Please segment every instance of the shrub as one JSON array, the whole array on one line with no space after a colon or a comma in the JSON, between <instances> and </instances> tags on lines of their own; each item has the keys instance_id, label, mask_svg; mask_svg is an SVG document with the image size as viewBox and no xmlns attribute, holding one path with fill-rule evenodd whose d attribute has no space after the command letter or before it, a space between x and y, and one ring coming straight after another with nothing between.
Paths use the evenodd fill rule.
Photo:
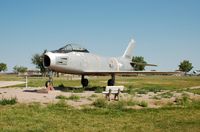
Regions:
<instances>
[{"instance_id":1,"label":"shrub","mask_svg":"<svg viewBox=\"0 0 200 132\"><path fill-rule=\"evenodd\" d=\"M70 100L77 101L81 98L79 96L72 94L71 96L66 99Z\"/></svg>"},{"instance_id":2,"label":"shrub","mask_svg":"<svg viewBox=\"0 0 200 132\"><path fill-rule=\"evenodd\" d=\"M110 109L114 109L121 110L125 109L126 105L126 101L121 100L123 101L119 101L109 104L108 107Z\"/></svg>"},{"instance_id":3,"label":"shrub","mask_svg":"<svg viewBox=\"0 0 200 132\"><path fill-rule=\"evenodd\" d=\"M135 95L135 91L133 87L132 86L128 86L126 90L127 93L133 95Z\"/></svg>"},{"instance_id":4,"label":"shrub","mask_svg":"<svg viewBox=\"0 0 200 132\"><path fill-rule=\"evenodd\" d=\"M98 87L95 89L95 93L102 93L104 90L104 88Z\"/></svg>"},{"instance_id":5,"label":"shrub","mask_svg":"<svg viewBox=\"0 0 200 132\"><path fill-rule=\"evenodd\" d=\"M77 93L83 93L84 89L85 88L76 88L72 90L74 91L72 92Z\"/></svg>"},{"instance_id":6,"label":"shrub","mask_svg":"<svg viewBox=\"0 0 200 132\"><path fill-rule=\"evenodd\" d=\"M89 97L94 98L99 97L95 94L93 94Z\"/></svg>"},{"instance_id":7,"label":"shrub","mask_svg":"<svg viewBox=\"0 0 200 132\"><path fill-rule=\"evenodd\" d=\"M93 105L96 107L102 108L106 108L107 106L107 104L106 99L102 98L99 98L97 99L93 102Z\"/></svg>"},{"instance_id":8,"label":"shrub","mask_svg":"<svg viewBox=\"0 0 200 132\"><path fill-rule=\"evenodd\" d=\"M173 94L169 92L161 94L161 97L164 98L169 98L173 97Z\"/></svg>"},{"instance_id":9,"label":"shrub","mask_svg":"<svg viewBox=\"0 0 200 132\"><path fill-rule=\"evenodd\" d=\"M140 90L138 90L137 93L140 94L147 94L148 92L148 90L142 89Z\"/></svg>"},{"instance_id":10,"label":"shrub","mask_svg":"<svg viewBox=\"0 0 200 132\"><path fill-rule=\"evenodd\" d=\"M128 99L126 102L127 106L134 106L138 103L132 100L133 99Z\"/></svg>"},{"instance_id":11,"label":"shrub","mask_svg":"<svg viewBox=\"0 0 200 132\"><path fill-rule=\"evenodd\" d=\"M147 107L148 105L148 103L144 101L142 101L137 104L142 107Z\"/></svg>"},{"instance_id":12,"label":"shrub","mask_svg":"<svg viewBox=\"0 0 200 132\"><path fill-rule=\"evenodd\" d=\"M175 102L177 102L177 105L184 105L182 106L188 105L190 100L188 95L186 94L182 94L182 97L180 98L176 98Z\"/></svg>"},{"instance_id":13,"label":"shrub","mask_svg":"<svg viewBox=\"0 0 200 132\"><path fill-rule=\"evenodd\" d=\"M3 98L1 101L0 99L0 105L13 105L17 103L17 98L16 97L14 98L7 99Z\"/></svg>"},{"instance_id":14,"label":"shrub","mask_svg":"<svg viewBox=\"0 0 200 132\"><path fill-rule=\"evenodd\" d=\"M67 97L63 95L60 95L56 96L56 99L67 99Z\"/></svg>"},{"instance_id":15,"label":"shrub","mask_svg":"<svg viewBox=\"0 0 200 132\"><path fill-rule=\"evenodd\" d=\"M63 83L57 86L60 88L64 88L65 87Z\"/></svg>"}]
</instances>

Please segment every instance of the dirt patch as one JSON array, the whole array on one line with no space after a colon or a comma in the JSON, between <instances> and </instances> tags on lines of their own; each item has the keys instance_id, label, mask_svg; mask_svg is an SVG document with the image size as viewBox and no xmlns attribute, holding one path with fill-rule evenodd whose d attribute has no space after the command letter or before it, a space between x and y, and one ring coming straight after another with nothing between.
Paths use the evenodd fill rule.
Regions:
<instances>
[{"instance_id":1,"label":"dirt patch","mask_svg":"<svg viewBox=\"0 0 200 132\"><path fill-rule=\"evenodd\" d=\"M61 100L56 98L58 96L63 96L68 99L64 100L67 104L72 106L76 108L80 108L85 106L89 106L92 107L92 103L99 97L104 98L104 95L101 93L94 93L94 91L85 91L82 93L63 92L62 90L47 91L42 87L38 88L30 88L26 89L18 88L0 88L0 99L5 98L17 98L18 103L29 103L38 102L42 104L56 103ZM188 92L176 93L178 92L169 92L172 94L171 96L166 98L161 95L170 91L165 91L155 93L153 92L149 92L146 94L139 94L131 95L126 93L122 93L120 96L120 100L126 100L130 99L136 102L140 102L144 101L148 104L147 108L159 108L164 106L168 104L172 104L175 102L176 98L180 98L183 94L187 94L188 95L190 99L199 100L200 100L200 95L195 94ZM131 108L135 109L140 109L143 107L136 105ZM72 96L78 96L78 100L75 100L69 98ZM113 94L111 97L111 101L115 101L113 99Z\"/></svg>"},{"instance_id":2,"label":"dirt patch","mask_svg":"<svg viewBox=\"0 0 200 132\"><path fill-rule=\"evenodd\" d=\"M88 91L81 93L77 93L63 92L59 90L50 91L46 92L41 92L42 91L40 90L45 88L31 88L27 89L15 88L4 88L0 89L0 99L5 98L17 98L17 101L20 103L27 103L38 102L44 104L52 103L56 103L60 100L55 98L60 95L62 95L68 97L69 97L73 94L77 94L76 95L81 97L85 96L87 97L91 96L94 92ZM70 102L69 100L69 104L73 106L77 106L84 105L92 103L91 102L84 98L80 98L80 102L72 101ZM37 91L41 91L39 92Z\"/></svg>"}]
</instances>

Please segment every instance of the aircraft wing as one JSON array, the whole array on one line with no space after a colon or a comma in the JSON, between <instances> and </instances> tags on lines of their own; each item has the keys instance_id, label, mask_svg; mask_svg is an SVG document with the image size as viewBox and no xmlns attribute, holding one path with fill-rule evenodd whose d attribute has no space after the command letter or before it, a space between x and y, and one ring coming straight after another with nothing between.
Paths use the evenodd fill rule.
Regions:
<instances>
[{"instance_id":1,"label":"aircraft wing","mask_svg":"<svg viewBox=\"0 0 200 132\"><path fill-rule=\"evenodd\" d=\"M152 71L93 71L95 72L91 71L86 71L85 73L84 71L84 75L94 75L94 76L98 75L102 75L102 76L114 74L117 75L136 75L140 74L151 75L171 75L176 74L181 72L166 72Z\"/></svg>"}]
</instances>

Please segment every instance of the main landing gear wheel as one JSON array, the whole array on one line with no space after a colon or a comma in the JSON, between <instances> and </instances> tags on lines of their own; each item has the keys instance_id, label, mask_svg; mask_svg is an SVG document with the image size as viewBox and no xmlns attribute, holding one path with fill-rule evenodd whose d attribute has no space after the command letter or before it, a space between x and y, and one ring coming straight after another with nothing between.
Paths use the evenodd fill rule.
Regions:
<instances>
[{"instance_id":1,"label":"main landing gear wheel","mask_svg":"<svg viewBox=\"0 0 200 132\"><path fill-rule=\"evenodd\" d=\"M107 85L108 86L114 86L115 84L115 74L111 74L111 79L108 80Z\"/></svg>"},{"instance_id":2,"label":"main landing gear wheel","mask_svg":"<svg viewBox=\"0 0 200 132\"><path fill-rule=\"evenodd\" d=\"M81 80L81 83L83 87L87 87L89 82L88 83L88 79L85 79Z\"/></svg>"},{"instance_id":3,"label":"main landing gear wheel","mask_svg":"<svg viewBox=\"0 0 200 132\"><path fill-rule=\"evenodd\" d=\"M89 79L85 79L83 74L82 76L81 83L83 87L83 88L88 86L89 81L87 80Z\"/></svg>"},{"instance_id":4,"label":"main landing gear wheel","mask_svg":"<svg viewBox=\"0 0 200 132\"><path fill-rule=\"evenodd\" d=\"M110 79L109 79L107 83L108 86L114 86L114 80Z\"/></svg>"}]
</instances>

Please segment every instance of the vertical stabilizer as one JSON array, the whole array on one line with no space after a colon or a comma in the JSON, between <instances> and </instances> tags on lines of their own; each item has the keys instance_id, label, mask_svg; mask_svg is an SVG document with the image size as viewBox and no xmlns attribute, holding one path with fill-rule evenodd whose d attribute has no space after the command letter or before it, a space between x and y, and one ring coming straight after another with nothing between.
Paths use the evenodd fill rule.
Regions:
<instances>
[{"instance_id":1,"label":"vertical stabilizer","mask_svg":"<svg viewBox=\"0 0 200 132\"><path fill-rule=\"evenodd\" d=\"M133 40L132 38L131 41L130 41L128 46L126 50L123 55L123 58L130 59L132 59L132 53L134 48L135 42L134 38Z\"/></svg>"}]
</instances>

